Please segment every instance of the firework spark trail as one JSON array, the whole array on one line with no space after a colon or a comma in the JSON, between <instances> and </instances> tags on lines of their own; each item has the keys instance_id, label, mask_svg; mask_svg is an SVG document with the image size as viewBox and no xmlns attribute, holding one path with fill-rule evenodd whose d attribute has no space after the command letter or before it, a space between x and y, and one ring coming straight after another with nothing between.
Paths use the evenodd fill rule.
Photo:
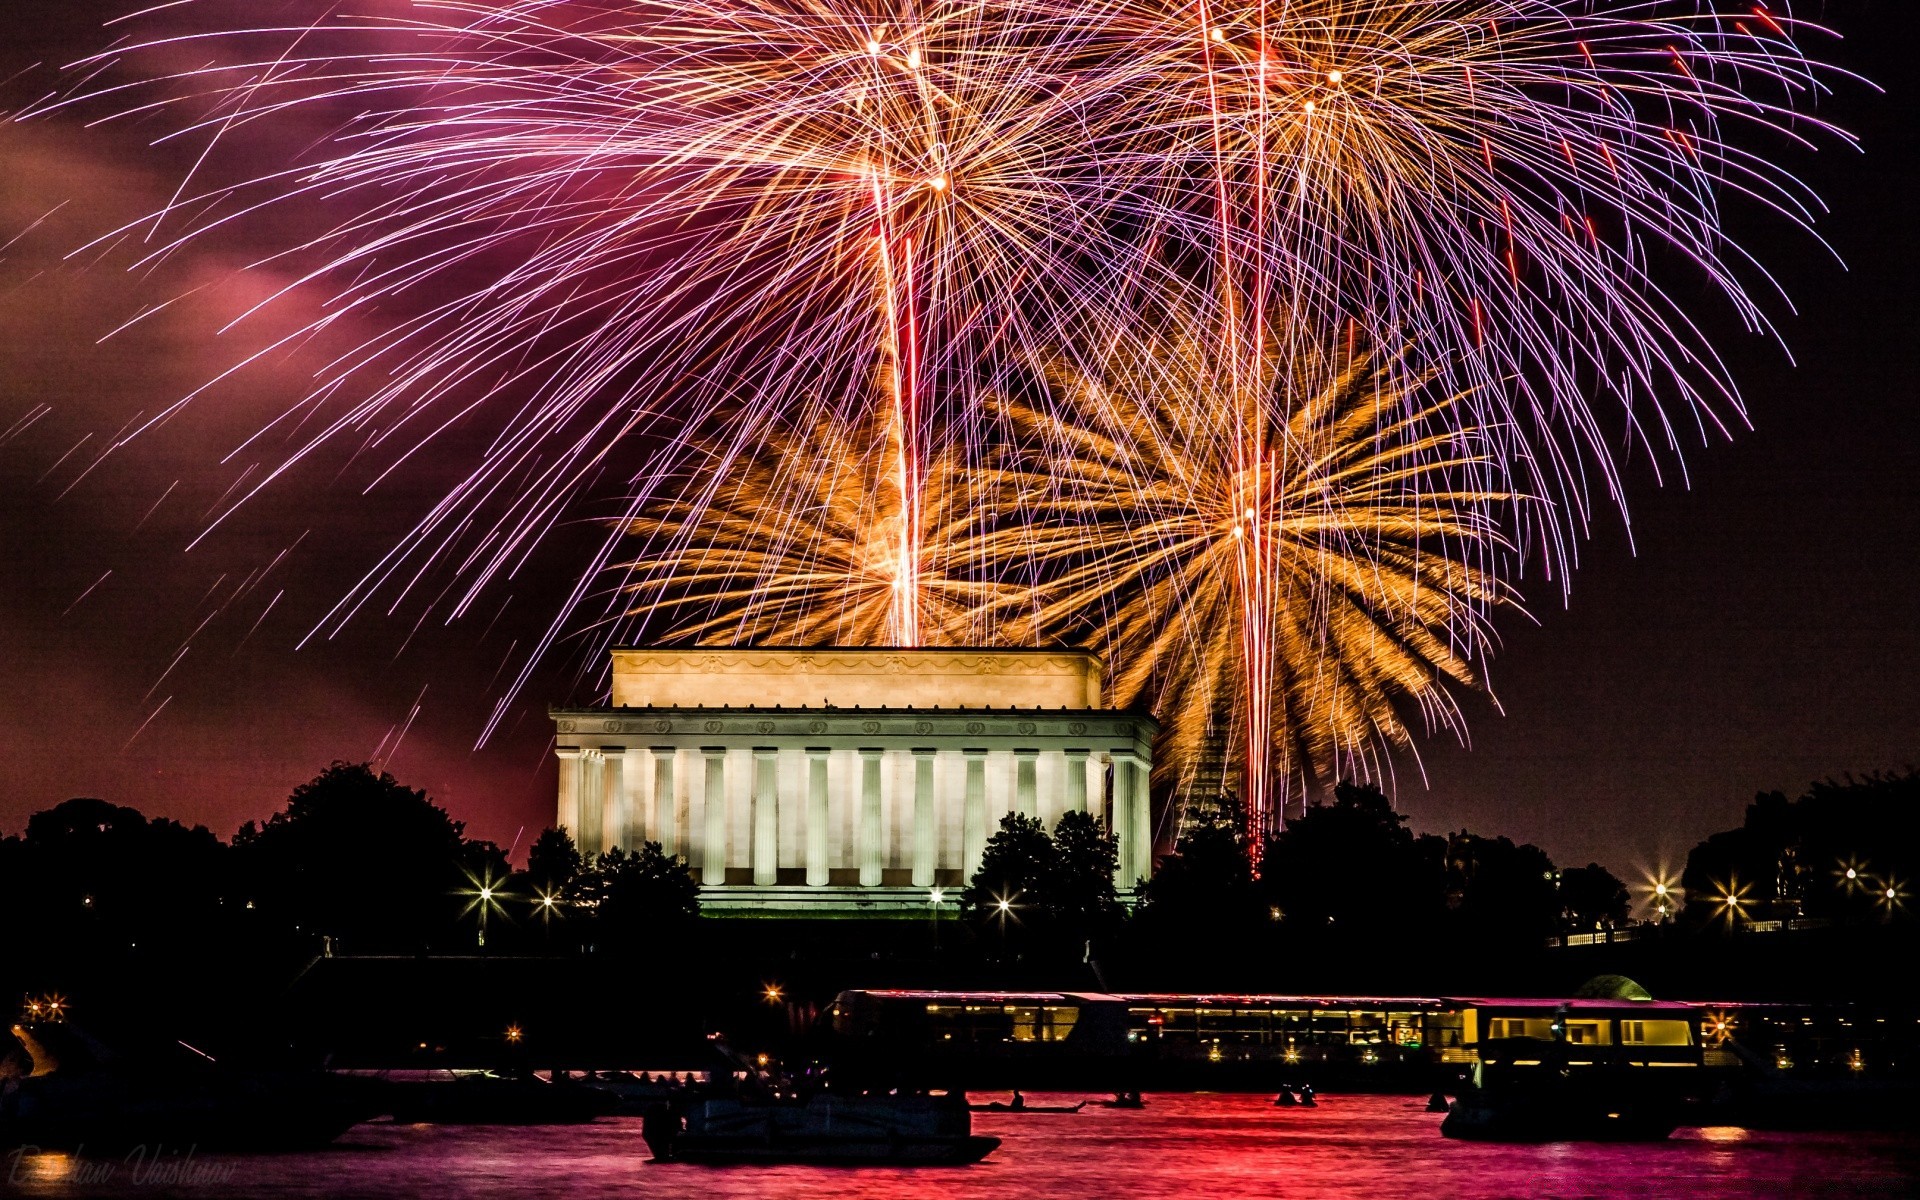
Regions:
<instances>
[{"instance_id":1,"label":"firework spark trail","mask_svg":"<svg viewBox=\"0 0 1920 1200\"><path fill-rule=\"evenodd\" d=\"M1831 78L1793 44L1810 26L1769 10L1683 0L1005 0L846 7L827 0L439 0L391 16L331 7L306 24L166 34L165 24L215 5L189 0L145 15L163 30L75 64L76 87L36 109L175 114L171 140L198 141L191 176L172 206L94 244L137 232L148 263L292 205L346 213L331 230L262 259L290 282L329 296L322 315L222 375L350 326L375 330L335 351L309 395L261 428L293 430L292 450L241 477L208 530L339 440L378 460L373 487L465 429L487 435L447 494L314 627L328 637L381 596L390 613L443 570L448 620L517 568L613 461L638 463L629 516L665 501L690 532L725 488L708 479L683 499L689 457L745 474L794 431L892 417L895 485L892 613L875 640L934 637L914 624L947 573L928 564L926 511L943 473L981 463L994 397L1051 394L1035 377L1046 362L1096 378L1152 337L1139 312L1179 312L1231 370L1214 392L1160 394L1184 428L1231 424L1236 467L1261 503L1284 499L1287 413L1248 409L1245 392L1310 360L1342 329L1356 345L1417 347L1461 439L1491 442L1462 465L1480 491L1538 497L1514 510L1510 571L1536 569L1561 583L1600 494L1620 504L1620 445L1677 453L1687 424L1700 434L1743 418L1725 368L1668 281L1706 282L1750 328L1767 332L1765 269L1722 228L1721 197L1737 195L1807 226L1818 204L1782 167L1741 140L1835 133L1805 111ZM1241 659L1257 677L1293 618L1265 587L1285 549L1264 539L1288 514L1257 512L1245 544ZM285 168L250 178L219 152L305 111L337 128ZM496 707L489 732L615 556L611 535ZM769 495L803 494L842 465L808 446ZM115 450L204 396L217 380L113 439ZM1382 384L1412 403L1413 377Z\"/></svg>"},{"instance_id":2,"label":"firework spark trail","mask_svg":"<svg viewBox=\"0 0 1920 1200\"><path fill-rule=\"evenodd\" d=\"M123 755L170 703L173 696L169 695L152 711L122 746L121 752Z\"/></svg>"},{"instance_id":3,"label":"firework spark trail","mask_svg":"<svg viewBox=\"0 0 1920 1200\"><path fill-rule=\"evenodd\" d=\"M68 615L95 590L113 574L113 569L108 569L99 577L79 594L60 614L63 618Z\"/></svg>"}]
</instances>

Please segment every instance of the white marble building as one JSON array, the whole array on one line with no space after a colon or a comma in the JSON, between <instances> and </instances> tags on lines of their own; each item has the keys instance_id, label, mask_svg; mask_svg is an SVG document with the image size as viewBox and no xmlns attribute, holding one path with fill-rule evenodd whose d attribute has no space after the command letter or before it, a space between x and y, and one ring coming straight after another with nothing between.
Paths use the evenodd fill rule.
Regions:
<instances>
[{"instance_id":1,"label":"white marble building","mask_svg":"<svg viewBox=\"0 0 1920 1200\"><path fill-rule=\"evenodd\" d=\"M1084 651L837 649L615 650L611 708L553 710L559 766L558 820L588 853L652 841L687 859L703 885L702 905L711 911L922 912L944 891L951 906L1004 813L1017 810L1052 824L1066 811L1090 811L1115 830L1121 851L1117 882L1125 889L1151 873L1153 833L1147 787L1156 723L1148 715L1103 707L1099 660Z\"/></svg>"}]
</instances>

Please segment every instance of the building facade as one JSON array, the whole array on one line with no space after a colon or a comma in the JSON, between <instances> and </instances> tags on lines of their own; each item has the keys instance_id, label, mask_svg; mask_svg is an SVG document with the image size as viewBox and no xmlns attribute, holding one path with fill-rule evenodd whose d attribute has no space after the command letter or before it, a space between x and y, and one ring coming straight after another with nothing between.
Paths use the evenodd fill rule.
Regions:
<instances>
[{"instance_id":1,"label":"building facade","mask_svg":"<svg viewBox=\"0 0 1920 1200\"><path fill-rule=\"evenodd\" d=\"M557 818L587 853L653 842L686 859L703 885L702 906L719 913L926 913L930 904L953 904L1004 814L1017 811L1053 825L1065 811L1089 811L1115 832L1120 852L1116 884L1128 889L1151 872L1153 828L1147 787L1157 724L1145 714L1104 707L1099 659L1085 652L994 650L819 649L634 649L613 651L612 707L552 710L560 772Z\"/></svg>"}]
</instances>

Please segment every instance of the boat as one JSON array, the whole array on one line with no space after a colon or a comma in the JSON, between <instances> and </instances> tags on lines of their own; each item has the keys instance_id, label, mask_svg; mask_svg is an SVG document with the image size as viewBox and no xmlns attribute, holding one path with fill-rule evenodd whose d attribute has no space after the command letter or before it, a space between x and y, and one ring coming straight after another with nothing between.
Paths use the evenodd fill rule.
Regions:
<instances>
[{"instance_id":1,"label":"boat","mask_svg":"<svg viewBox=\"0 0 1920 1200\"><path fill-rule=\"evenodd\" d=\"M1062 1115L1078 1113L1085 1107L1087 1102L1083 1100L1070 1105L1032 1105L1021 1102L1002 1102L998 1101L969 1105L971 1111L982 1112L1021 1114ZM1119 1108L1124 1105L1111 1105Z\"/></svg>"},{"instance_id":2,"label":"boat","mask_svg":"<svg viewBox=\"0 0 1920 1200\"><path fill-rule=\"evenodd\" d=\"M969 1109L963 1093L936 1095L848 1094L823 1092L804 1098L758 1100L736 1097L704 1097L655 1106L643 1119L642 1134L656 1162L710 1164L928 1165L963 1165L978 1162L1000 1145L999 1138L972 1135Z\"/></svg>"},{"instance_id":3,"label":"boat","mask_svg":"<svg viewBox=\"0 0 1920 1200\"><path fill-rule=\"evenodd\" d=\"M1477 1088L1464 1090L1454 1101L1441 1125L1441 1133L1455 1139L1506 1142L1611 1141L1656 1141L1668 1138L1681 1121L1682 1108L1657 1097L1642 1099L1616 1094L1597 1094L1589 1087L1542 1086L1488 1090Z\"/></svg>"},{"instance_id":4,"label":"boat","mask_svg":"<svg viewBox=\"0 0 1920 1200\"><path fill-rule=\"evenodd\" d=\"M1661 1141L1678 1128L1700 1082L1701 1049L1697 1038L1698 1014L1694 1006L1645 1000L1577 997L1563 1000L1484 1000L1472 1002L1469 1027L1477 1034L1468 1043L1475 1057L1470 1079L1457 1090L1439 1130L1447 1137L1499 1142Z\"/></svg>"},{"instance_id":5,"label":"boat","mask_svg":"<svg viewBox=\"0 0 1920 1200\"><path fill-rule=\"evenodd\" d=\"M649 1108L690 1093L693 1085L664 1075L657 1078L623 1071L608 1071L589 1074L583 1082L614 1097L619 1115L643 1115Z\"/></svg>"}]
</instances>

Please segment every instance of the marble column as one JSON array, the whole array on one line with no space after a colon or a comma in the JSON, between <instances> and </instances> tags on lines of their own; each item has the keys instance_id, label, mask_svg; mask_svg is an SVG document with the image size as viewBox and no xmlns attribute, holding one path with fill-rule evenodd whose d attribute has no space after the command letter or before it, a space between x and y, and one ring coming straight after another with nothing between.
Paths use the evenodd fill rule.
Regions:
<instances>
[{"instance_id":1,"label":"marble column","mask_svg":"<svg viewBox=\"0 0 1920 1200\"><path fill-rule=\"evenodd\" d=\"M1154 868L1154 832L1151 813L1150 772L1146 763L1137 755L1131 757L1130 766L1132 781L1130 790L1131 824L1136 833L1135 850L1136 879L1145 879L1151 876Z\"/></svg>"},{"instance_id":2,"label":"marble column","mask_svg":"<svg viewBox=\"0 0 1920 1200\"><path fill-rule=\"evenodd\" d=\"M601 751L604 760L603 849L610 850L617 847L631 852L637 848L633 828L632 798L629 792L624 768L625 748L618 746L602 746Z\"/></svg>"},{"instance_id":3,"label":"marble column","mask_svg":"<svg viewBox=\"0 0 1920 1200\"><path fill-rule=\"evenodd\" d=\"M882 763L885 750L863 748L858 751L860 769L858 859L859 865L859 884L864 887L879 886L882 881L883 847L882 808Z\"/></svg>"},{"instance_id":4,"label":"marble column","mask_svg":"<svg viewBox=\"0 0 1920 1200\"><path fill-rule=\"evenodd\" d=\"M1088 767L1090 750L1069 748L1064 751L1065 781L1065 801L1064 812L1086 813L1088 809Z\"/></svg>"},{"instance_id":5,"label":"marble column","mask_svg":"<svg viewBox=\"0 0 1920 1200\"><path fill-rule=\"evenodd\" d=\"M580 828L576 836L576 845L588 864L604 849L604 832L603 811L605 788L604 757L596 750L582 749L579 773L580 785L579 809L580 815Z\"/></svg>"},{"instance_id":6,"label":"marble column","mask_svg":"<svg viewBox=\"0 0 1920 1200\"><path fill-rule=\"evenodd\" d=\"M1129 889L1151 872L1151 834L1146 783L1137 755L1130 750L1113 752L1114 780L1112 804L1116 830L1119 840L1119 865L1116 875L1116 886Z\"/></svg>"},{"instance_id":7,"label":"marble column","mask_svg":"<svg viewBox=\"0 0 1920 1200\"><path fill-rule=\"evenodd\" d=\"M806 748L807 777L807 799L804 814L804 835L806 882L808 886L825 886L829 880L829 811L828 776L829 748Z\"/></svg>"},{"instance_id":8,"label":"marble column","mask_svg":"<svg viewBox=\"0 0 1920 1200\"><path fill-rule=\"evenodd\" d=\"M578 846L580 801L580 749L570 746L556 746L556 753L558 760L558 803L556 826L566 830Z\"/></svg>"},{"instance_id":9,"label":"marble column","mask_svg":"<svg viewBox=\"0 0 1920 1200\"><path fill-rule=\"evenodd\" d=\"M701 879L705 886L718 886L725 883L727 852L728 800L726 786L726 749L722 747L702 747L705 762L704 801L705 830Z\"/></svg>"},{"instance_id":10,"label":"marble column","mask_svg":"<svg viewBox=\"0 0 1920 1200\"><path fill-rule=\"evenodd\" d=\"M968 749L963 751L965 762L965 782L962 836L962 860L963 878L969 880L980 865L989 833L986 806L986 766L988 751L984 749Z\"/></svg>"},{"instance_id":11,"label":"marble column","mask_svg":"<svg viewBox=\"0 0 1920 1200\"><path fill-rule=\"evenodd\" d=\"M1015 766L1014 811L1025 817L1038 817L1037 774L1038 749L1017 749L1013 750Z\"/></svg>"},{"instance_id":12,"label":"marble column","mask_svg":"<svg viewBox=\"0 0 1920 1200\"><path fill-rule=\"evenodd\" d=\"M663 852L670 857L679 854L677 798L675 792L675 772L676 748L670 747L653 747L654 781L653 821L650 831L653 839L660 843Z\"/></svg>"},{"instance_id":13,"label":"marble column","mask_svg":"<svg viewBox=\"0 0 1920 1200\"><path fill-rule=\"evenodd\" d=\"M1110 757L1104 753L1095 753L1089 767L1089 781L1088 786L1089 802L1088 811L1110 832L1112 828L1111 810L1108 801L1109 787Z\"/></svg>"},{"instance_id":14,"label":"marble column","mask_svg":"<svg viewBox=\"0 0 1920 1200\"><path fill-rule=\"evenodd\" d=\"M928 748L912 749L914 768L913 847L911 883L916 887L931 887L934 883L937 860L937 852L934 772L937 750Z\"/></svg>"},{"instance_id":15,"label":"marble column","mask_svg":"<svg viewBox=\"0 0 1920 1200\"><path fill-rule=\"evenodd\" d=\"M778 750L770 747L755 747L753 751L754 769L752 811L751 857L754 883L763 886L777 883L778 854Z\"/></svg>"}]
</instances>

